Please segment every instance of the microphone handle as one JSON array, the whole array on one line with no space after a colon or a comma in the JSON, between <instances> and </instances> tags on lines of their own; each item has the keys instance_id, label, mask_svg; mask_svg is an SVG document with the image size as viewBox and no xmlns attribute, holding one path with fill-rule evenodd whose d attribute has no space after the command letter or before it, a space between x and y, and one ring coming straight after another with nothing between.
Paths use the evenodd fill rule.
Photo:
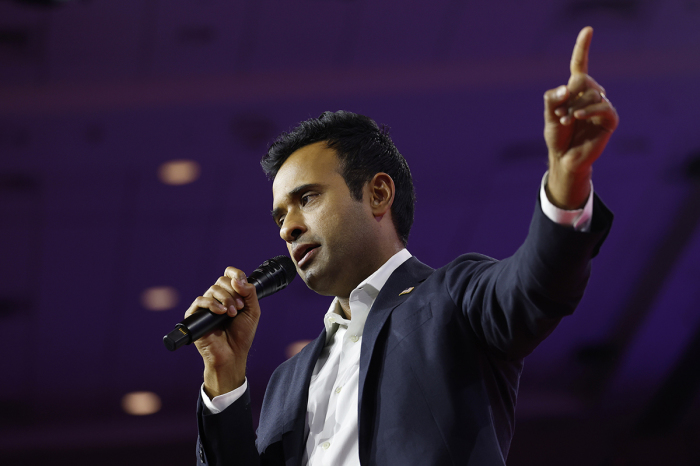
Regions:
<instances>
[{"instance_id":1,"label":"microphone handle","mask_svg":"<svg viewBox=\"0 0 700 466\"><path fill-rule=\"evenodd\" d=\"M216 314L206 308L200 308L177 325L175 329L163 339L168 350L173 351L186 344L188 345L197 340L213 329L219 326L224 322L232 318L225 314ZM256 288L256 292L262 291L262 286L259 281L255 281ZM174 338L174 348L168 343Z\"/></svg>"},{"instance_id":2,"label":"microphone handle","mask_svg":"<svg viewBox=\"0 0 700 466\"><path fill-rule=\"evenodd\" d=\"M206 308L199 309L179 323L175 327L170 333L163 337L164 344L168 350L173 351L184 345L189 345L231 318L226 314L216 314ZM257 298L261 299L286 287L293 277L288 278L284 271L283 266L277 263L272 259L265 262L248 276L247 281L255 286Z\"/></svg>"}]
</instances>

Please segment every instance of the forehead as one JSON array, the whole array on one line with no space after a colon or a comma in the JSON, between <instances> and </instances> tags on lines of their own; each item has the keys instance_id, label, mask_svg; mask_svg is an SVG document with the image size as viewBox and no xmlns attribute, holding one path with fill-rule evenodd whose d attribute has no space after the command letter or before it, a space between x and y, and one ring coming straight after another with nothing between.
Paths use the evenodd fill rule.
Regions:
<instances>
[{"instance_id":1,"label":"forehead","mask_svg":"<svg viewBox=\"0 0 700 466\"><path fill-rule=\"evenodd\" d=\"M275 204L280 201L297 187L308 184L332 183L338 179L342 180L342 176L339 171L339 161L334 150L327 147L326 142L322 141L305 146L292 153L280 168L273 182L273 195Z\"/></svg>"}]
</instances>

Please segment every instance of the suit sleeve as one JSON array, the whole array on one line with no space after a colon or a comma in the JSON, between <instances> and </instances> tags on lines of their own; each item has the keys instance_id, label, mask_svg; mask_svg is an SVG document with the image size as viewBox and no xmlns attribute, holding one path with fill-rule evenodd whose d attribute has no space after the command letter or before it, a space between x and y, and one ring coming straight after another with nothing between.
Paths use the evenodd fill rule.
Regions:
<instances>
[{"instance_id":1,"label":"suit sleeve","mask_svg":"<svg viewBox=\"0 0 700 466\"><path fill-rule=\"evenodd\" d=\"M582 297L589 278L591 259L596 256L609 231L613 216L607 207L595 195L590 231L582 232L553 222L544 215L538 201L526 240L512 257L499 261L475 254L463 255L447 267L445 284L447 291L468 320L478 339L494 353L508 360L521 359L532 351L556 326L563 316L573 313Z\"/></svg>"},{"instance_id":2,"label":"suit sleeve","mask_svg":"<svg viewBox=\"0 0 700 466\"><path fill-rule=\"evenodd\" d=\"M253 426L249 389L246 389L245 393L237 400L223 411L217 414L206 414L201 396L198 401L197 412L199 434L197 442L197 466L237 466L257 466L261 464L260 458L255 443L255 434Z\"/></svg>"}]
</instances>

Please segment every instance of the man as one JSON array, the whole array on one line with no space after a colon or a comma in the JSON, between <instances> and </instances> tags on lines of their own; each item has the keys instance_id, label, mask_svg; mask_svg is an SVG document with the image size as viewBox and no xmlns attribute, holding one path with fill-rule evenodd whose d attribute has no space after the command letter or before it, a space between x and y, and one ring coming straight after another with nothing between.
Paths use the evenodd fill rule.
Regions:
<instances>
[{"instance_id":1,"label":"man","mask_svg":"<svg viewBox=\"0 0 700 466\"><path fill-rule=\"evenodd\" d=\"M549 151L549 170L544 179L528 238L513 256L500 262L477 254L464 255L436 271L413 258L405 248L413 217L413 187L408 167L386 134L367 118L342 111L306 121L274 142L262 164L273 181L273 217L305 284L320 294L334 296L321 336L276 370L267 387L256 440L244 370L261 311L254 290L240 270L230 267L206 293L194 301L186 316L200 307L237 317L224 329L216 330L195 343L205 362L204 381L198 410L199 430L198 460L200 464L339 465L504 465L513 432L515 400L523 358L552 331L562 317L573 312L587 284L590 262L607 234L613 216L592 193L591 168L618 124L618 116L601 87L586 73L592 28L581 30L572 55L570 82L545 93L545 138Z\"/></svg>"}]
</instances>

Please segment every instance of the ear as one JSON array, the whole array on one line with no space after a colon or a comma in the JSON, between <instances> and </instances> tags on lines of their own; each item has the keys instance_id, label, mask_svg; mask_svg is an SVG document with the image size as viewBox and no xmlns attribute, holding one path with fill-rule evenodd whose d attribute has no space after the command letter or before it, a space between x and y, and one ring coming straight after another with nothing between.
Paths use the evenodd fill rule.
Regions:
<instances>
[{"instance_id":1,"label":"ear","mask_svg":"<svg viewBox=\"0 0 700 466\"><path fill-rule=\"evenodd\" d=\"M374 175L374 176L368 183L367 187L369 192L369 197L370 207L374 216L379 220L388 212L389 212L394 200L395 190L395 186L393 180L390 175L381 172Z\"/></svg>"}]
</instances>

